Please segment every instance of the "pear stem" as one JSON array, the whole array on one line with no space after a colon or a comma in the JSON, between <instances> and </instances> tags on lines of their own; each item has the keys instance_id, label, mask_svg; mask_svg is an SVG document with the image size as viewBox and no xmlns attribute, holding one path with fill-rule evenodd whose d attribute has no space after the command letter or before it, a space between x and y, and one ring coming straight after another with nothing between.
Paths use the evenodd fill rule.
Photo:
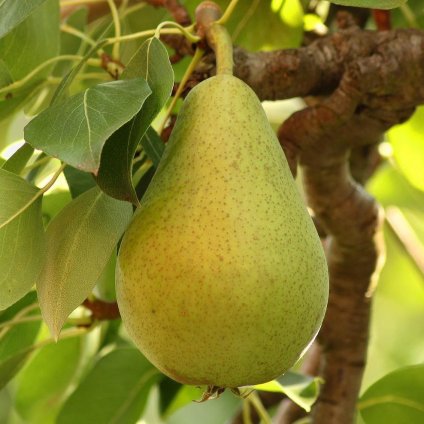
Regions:
<instances>
[{"instance_id":1,"label":"pear stem","mask_svg":"<svg viewBox=\"0 0 424 424\"><path fill-rule=\"evenodd\" d=\"M217 67L216 74L227 74L232 75L234 63L233 62L233 49L231 37L225 27L217 23L213 23L209 28L206 34L209 46L210 45L215 52Z\"/></svg>"},{"instance_id":2,"label":"pear stem","mask_svg":"<svg viewBox=\"0 0 424 424\"><path fill-rule=\"evenodd\" d=\"M217 4L211 1L204 1L196 8L196 19L197 33L200 37L205 38L208 44L214 51L216 58L217 68L216 73L233 75L233 47L231 37L225 27L219 23L222 13Z\"/></svg>"}]
</instances>

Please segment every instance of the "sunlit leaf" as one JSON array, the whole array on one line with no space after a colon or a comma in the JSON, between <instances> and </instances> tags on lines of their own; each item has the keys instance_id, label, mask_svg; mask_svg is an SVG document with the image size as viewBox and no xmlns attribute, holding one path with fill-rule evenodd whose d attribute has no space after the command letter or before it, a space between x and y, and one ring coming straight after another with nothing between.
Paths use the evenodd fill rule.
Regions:
<instances>
[{"instance_id":1,"label":"sunlit leaf","mask_svg":"<svg viewBox=\"0 0 424 424\"><path fill-rule=\"evenodd\" d=\"M130 204L116 200L104 194L97 188L93 188L82 194L64 207L48 226L46 234L47 242L47 251L44 267L37 281L37 287L41 309L45 320L52 334L57 337L68 315L89 295L109 260L111 254L132 216L132 208Z\"/></svg>"},{"instance_id":2,"label":"sunlit leaf","mask_svg":"<svg viewBox=\"0 0 424 424\"><path fill-rule=\"evenodd\" d=\"M96 173L99 165L101 152L106 139L115 131L135 115L151 92L145 80L140 78L123 81L114 81L97 85L48 108L30 122L25 128L25 139L33 146L53 156L57 157L76 168Z\"/></svg>"},{"instance_id":3,"label":"sunlit leaf","mask_svg":"<svg viewBox=\"0 0 424 424\"><path fill-rule=\"evenodd\" d=\"M41 211L41 196L20 214L19 212L37 194L38 189L13 173L0 169L0 267L1 271L0 278L0 310L9 307L27 293L35 283L37 276L41 269L43 263L44 243L44 230Z\"/></svg>"},{"instance_id":4,"label":"sunlit leaf","mask_svg":"<svg viewBox=\"0 0 424 424\"><path fill-rule=\"evenodd\" d=\"M139 351L133 348L125 348L115 350L100 359L66 402L57 419L57 424L82 424L105 423L133 424L139 419L146 404L151 387L161 378L161 374L143 357Z\"/></svg>"},{"instance_id":5,"label":"sunlit leaf","mask_svg":"<svg viewBox=\"0 0 424 424\"><path fill-rule=\"evenodd\" d=\"M301 374L293 372L287 372L277 380L262 384L253 386L256 390L268 391L273 392L282 393L286 395L294 402L308 412L311 410L311 407L318 397L320 384L320 379L316 377L311 377Z\"/></svg>"},{"instance_id":6,"label":"sunlit leaf","mask_svg":"<svg viewBox=\"0 0 424 424\"><path fill-rule=\"evenodd\" d=\"M34 152L34 150L29 144L25 143L0 167L5 170L13 173L18 174L22 171Z\"/></svg>"},{"instance_id":7,"label":"sunlit leaf","mask_svg":"<svg viewBox=\"0 0 424 424\"><path fill-rule=\"evenodd\" d=\"M419 423L424 422L424 364L420 364L399 369L383 377L366 390L360 399L358 406L360 413L366 424L380 424L383 422L387 424L412 423Z\"/></svg>"},{"instance_id":8,"label":"sunlit leaf","mask_svg":"<svg viewBox=\"0 0 424 424\"><path fill-rule=\"evenodd\" d=\"M123 79L142 77L146 79L152 91L152 95L147 99L139 113L127 125L116 132L106 144L102 155L101 164L97 180L100 187L107 193L116 198L137 203L137 196L133 187L132 176L132 161L137 147L150 124L169 98L173 85L173 72L166 49L158 39L153 37L142 44L127 66L122 76Z\"/></svg>"}]
</instances>

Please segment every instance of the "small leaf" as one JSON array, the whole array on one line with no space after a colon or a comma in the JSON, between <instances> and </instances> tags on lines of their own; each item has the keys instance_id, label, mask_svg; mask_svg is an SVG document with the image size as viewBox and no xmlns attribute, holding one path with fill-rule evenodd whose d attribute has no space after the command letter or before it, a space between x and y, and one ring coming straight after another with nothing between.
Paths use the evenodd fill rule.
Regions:
<instances>
[{"instance_id":1,"label":"small leaf","mask_svg":"<svg viewBox=\"0 0 424 424\"><path fill-rule=\"evenodd\" d=\"M406 0L329 0L333 3L346 6L358 7L378 9L390 9L398 7L406 3Z\"/></svg>"},{"instance_id":2,"label":"small leaf","mask_svg":"<svg viewBox=\"0 0 424 424\"><path fill-rule=\"evenodd\" d=\"M33 351L33 344L38 334L41 324L41 317L39 321L19 323L8 327L4 327L0 329L0 390L10 381L23 366L28 356ZM27 309L36 303L36 293L34 291L29 293L19 301L3 312L0 312L0 323L4 324L14 318L18 318L18 314L23 317L39 313L38 308ZM24 312L28 309L28 313Z\"/></svg>"},{"instance_id":3,"label":"small leaf","mask_svg":"<svg viewBox=\"0 0 424 424\"><path fill-rule=\"evenodd\" d=\"M61 340L56 344L50 344L37 351L23 370L18 377L15 399L15 406L17 411L27 422L34 423L42 423L53 422L64 399L65 393L72 381L79 365L83 346L82 343L82 337L75 337Z\"/></svg>"},{"instance_id":4,"label":"small leaf","mask_svg":"<svg viewBox=\"0 0 424 424\"><path fill-rule=\"evenodd\" d=\"M141 142L144 150L152 161L155 168L157 168L163 153L165 149L165 145L163 141L157 133L152 127L149 127L142 139Z\"/></svg>"},{"instance_id":5,"label":"small leaf","mask_svg":"<svg viewBox=\"0 0 424 424\"><path fill-rule=\"evenodd\" d=\"M32 12L46 0L17 1L15 0L3 0L0 4L0 38L4 36L20 23L26 19Z\"/></svg>"},{"instance_id":6,"label":"small leaf","mask_svg":"<svg viewBox=\"0 0 424 424\"><path fill-rule=\"evenodd\" d=\"M34 151L33 147L26 143L25 143L2 165L2 169L13 173L18 174L22 171L31 157Z\"/></svg>"},{"instance_id":7,"label":"small leaf","mask_svg":"<svg viewBox=\"0 0 424 424\"><path fill-rule=\"evenodd\" d=\"M139 351L133 348L124 348L115 350L101 358L66 402L57 419L57 424L91 424L95 423L104 424L133 424L139 419L145 407L151 387L161 378L161 374L143 357Z\"/></svg>"},{"instance_id":8,"label":"small leaf","mask_svg":"<svg viewBox=\"0 0 424 424\"><path fill-rule=\"evenodd\" d=\"M138 200L132 183L132 162L137 147L152 121L167 101L171 93L174 81L173 72L166 49L157 38L153 37L145 41L132 58L122 75L123 79L142 77L146 79L152 91L152 95L147 99L139 113L123 128L111 137L106 144L102 155L101 164L97 180L98 184L105 192L114 197L123 200L127 200L137 204Z\"/></svg>"},{"instance_id":9,"label":"small leaf","mask_svg":"<svg viewBox=\"0 0 424 424\"><path fill-rule=\"evenodd\" d=\"M115 131L135 115L151 92L145 80L138 78L124 81L114 81L97 85L48 108L30 122L25 128L25 138L32 146L60 159L77 168L90 172L96 173L99 165L101 152L106 139Z\"/></svg>"},{"instance_id":10,"label":"small leaf","mask_svg":"<svg viewBox=\"0 0 424 424\"><path fill-rule=\"evenodd\" d=\"M361 415L366 424L380 424L419 423L424 422L424 364L419 365L404 367L388 374L369 387L361 397L358 406Z\"/></svg>"},{"instance_id":11,"label":"small leaf","mask_svg":"<svg viewBox=\"0 0 424 424\"><path fill-rule=\"evenodd\" d=\"M312 377L289 371L277 380L262 384L253 386L257 390L281 393L285 394L294 402L308 412L310 412L311 407L318 397L319 391L320 379L316 377Z\"/></svg>"},{"instance_id":12,"label":"small leaf","mask_svg":"<svg viewBox=\"0 0 424 424\"><path fill-rule=\"evenodd\" d=\"M0 311L12 305L29 291L34 284L43 264L44 242L44 230L41 211L41 196L24 211L11 220L38 192L39 190L18 176L0 168L0 267L1 271L0 278Z\"/></svg>"},{"instance_id":13,"label":"small leaf","mask_svg":"<svg viewBox=\"0 0 424 424\"><path fill-rule=\"evenodd\" d=\"M47 242L47 252L44 267L37 281L37 287L42 314L53 336L58 337L61 328L70 313L89 295L109 260L111 254L132 216L132 208L130 204L115 200L104 194L96 187L85 192L64 207L48 226L46 234Z\"/></svg>"}]
</instances>

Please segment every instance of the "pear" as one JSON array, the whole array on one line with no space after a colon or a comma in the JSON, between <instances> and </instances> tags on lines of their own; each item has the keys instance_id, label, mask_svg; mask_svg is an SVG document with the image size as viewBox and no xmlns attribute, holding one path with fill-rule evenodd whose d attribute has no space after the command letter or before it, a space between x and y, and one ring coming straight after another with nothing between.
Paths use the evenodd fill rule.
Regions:
<instances>
[{"instance_id":1,"label":"pear","mask_svg":"<svg viewBox=\"0 0 424 424\"><path fill-rule=\"evenodd\" d=\"M319 238L295 185L283 152L256 95L245 83L232 75L220 74L198 84L186 98L158 169L121 244L117 264L117 298L123 322L132 340L150 361L165 374L181 383L233 388L267 382L277 377L293 366L317 334L323 319L328 297L328 278L326 261Z\"/></svg>"}]
</instances>

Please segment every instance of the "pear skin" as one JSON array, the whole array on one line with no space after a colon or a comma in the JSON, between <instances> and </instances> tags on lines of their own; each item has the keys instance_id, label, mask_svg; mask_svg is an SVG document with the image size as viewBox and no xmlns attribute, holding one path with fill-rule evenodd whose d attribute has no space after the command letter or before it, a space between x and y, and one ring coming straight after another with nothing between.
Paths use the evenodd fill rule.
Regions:
<instances>
[{"instance_id":1,"label":"pear skin","mask_svg":"<svg viewBox=\"0 0 424 424\"><path fill-rule=\"evenodd\" d=\"M328 297L328 275L326 261L318 235L294 182L282 150L257 97L246 84L234 76L224 74L207 79L195 87L186 98L158 169L121 244L117 264L117 297L123 322L132 340L148 359L165 374L182 383L233 388L267 382L277 377L293 366L315 337L322 323Z\"/></svg>"}]
</instances>

